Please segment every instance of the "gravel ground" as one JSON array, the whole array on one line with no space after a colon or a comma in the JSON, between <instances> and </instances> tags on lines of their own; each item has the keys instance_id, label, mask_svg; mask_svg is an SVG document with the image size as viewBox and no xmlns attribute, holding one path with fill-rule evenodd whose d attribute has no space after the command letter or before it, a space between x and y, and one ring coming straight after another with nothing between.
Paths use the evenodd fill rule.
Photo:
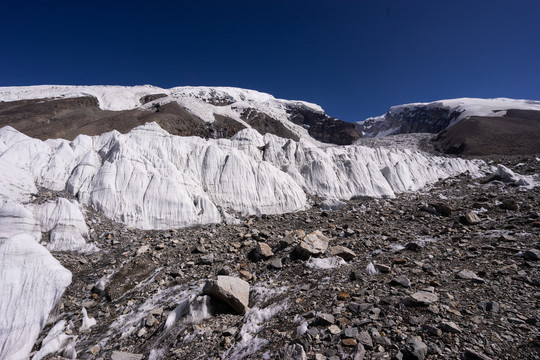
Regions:
<instances>
[{"instance_id":1,"label":"gravel ground","mask_svg":"<svg viewBox=\"0 0 540 360\"><path fill-rule=\"evenodd\" d=\"M135 359L141 358L186 359L467 359L540 359L540 236L540 188L525 189L498 182L460 176L442 181L420 192L402 194L393 199L362 198L348 202L337 211L321 211L321 199L313 198L311 210L291 214L244 218L236 225L221 224L189 229L165 231L140 231L113 222L88 209L87 216L91 239L101 250L93 254L54 253L60 262L73 273L73 281L36 345L36 350L52 325L63 318L72 324L67 334L78 338L75 347L80 359ZM238 314L220 300L202 296L202 285L219 274L238 276L250 284L250 311L244 315ZM535 156L493 159L522 174L539 174L540 163ZM317 239L329 246L325 253L307 256L305 245L306 235L318 231ZM80 331L83 306L98 323L88 331ZM191 304L171 327L165 321L179 304ZM41 192L36 201L67 194ZM105 286L95 286L103 277Z\"/></svg>"}]
</instances>

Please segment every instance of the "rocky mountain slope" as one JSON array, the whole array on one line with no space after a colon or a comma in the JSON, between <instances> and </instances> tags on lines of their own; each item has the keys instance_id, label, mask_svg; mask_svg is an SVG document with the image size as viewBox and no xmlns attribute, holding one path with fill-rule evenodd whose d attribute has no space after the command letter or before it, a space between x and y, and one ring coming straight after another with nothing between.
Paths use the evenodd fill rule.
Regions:
<instances>
[{"instance_id":1,"label":"rocky mountain slope","mask_svg":"<svg viewBox=\"0 0 540 360\"><path fill-rule=\"evenodd\" d=\"M266 94L234 88L76 87L44 87L0 88L0 112L5 125L0 130L0 280L0 357L0 359L50 359L55 357L89 359L236 359L251 358L312 359L467 358L534 358L538 342L537 311L538 246L533 236L537 223L539 158L469 160L432 155L412 145L425 146L425 141L413 136L342 146L350 128L327 116L316 104L276 99ZM335 135L342 139L334 145L324 143Z\"/></svg>"},{"instance_id":2,"label":"rocky mountain slope","mask_svg":"<svg viewBox=\"0 0 540 360\"><path fill-rule=\"evenodd\" d=\"M113 130L125 133L137 126L154 121L171 134L185 136L198 136L206 138L229 138L241 129L254 128L262 134L269 133L297 141L301 138L343 145L350 144L359 138L352 124L327 116L319 106L305 102L276 99L271 95L251 90L221 87L183 87L163 89L152 86L123 87L119 86L32 86L0 88L0 126L9 125L30 136L45 139L59 137L72 140L79 134L96 135Z\"/></svg>"}]
</instances>

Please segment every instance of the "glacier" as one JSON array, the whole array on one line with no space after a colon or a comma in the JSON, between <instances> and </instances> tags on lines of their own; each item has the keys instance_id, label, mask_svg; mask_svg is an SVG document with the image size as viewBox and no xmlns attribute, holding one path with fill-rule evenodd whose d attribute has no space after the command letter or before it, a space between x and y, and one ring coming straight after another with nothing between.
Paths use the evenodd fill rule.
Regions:
<instances>
[{"instance_id":1,"label":"glacier","mask_svg":"<svg viewBox=\"0 0 540 360\"><path fill-rule=\"evenodd\" d=\"M36 242L35 238L27 234L19 234L0 241L0 297L3 301L0 301L0 359L22 360L27 359L38 336L45 324L50 312L56 304L67 287L71 282L71 272L64 268L50 253L46 248Z\"/></svg>"},{"instance_id":2,"label":"glacier","mask_svg":"<svg viewBox=\"0 0 540 360\"><path fill-rule=\"evenodd\" d=\"M482 161L431 156L415 151L357 146L323 146L301 139L297 142L270 134L262 135L252 128L244 129L230 139L204 139L197 137L183 137L171 135L154 123L147 123L125 134L115 131L92 137L81 134L71 142L63 139L41 141L27 136L9 127L0 128L0 161L15 169L16 177L0 177L0 187L10 190L0 193L0 202L29 201L36 190L31 184L59 191L66 190L76 197L80 203L91 206L109 218L140 229L163 229L178 228L222 222L222 209L229 209L247 215L274 214L298 211L309 207L308 194L325 198L347 200L359 196L394 197L396 193L417 190L440 179L466 172L479 177L487 167ZM76 209L76 205L63 216L74 219L68 229L76 238L65 240L82 248L87 229L83 226L83 216L68 214ZM30 185L15 187L13 183ZM48 217L43 214L36 218ZM67 226L55 226L61 229Z\"/></svg>"}]
</instances>

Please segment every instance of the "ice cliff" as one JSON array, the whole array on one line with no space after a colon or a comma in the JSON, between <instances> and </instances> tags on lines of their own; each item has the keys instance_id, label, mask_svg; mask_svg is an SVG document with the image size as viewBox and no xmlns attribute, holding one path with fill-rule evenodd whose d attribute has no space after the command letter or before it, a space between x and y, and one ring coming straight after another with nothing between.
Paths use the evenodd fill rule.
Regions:
<instances>
[{"instance_id":1,"label":"ice cliff","mask_svg":"<svg viewBox=\"0 0 540 360\"><path fill-rule=\"evenodd\" d=\"M430 156L417 152L357 146L319 146L303 139L298 142L268 134L263 136L253 129L242 130L230 139L207 140L196 137L181 137L171 135L154 123L149 123L123 135L115 131L92 137L81 135L71 142L64 140L50 140L42 141L28 137L9 127L0 128L0 161L13 171L10 177L0 177L1 201L29 201L36 190L33 184L54 190L67 190L79 199L81 203L90 205L110 218L141 229L166 229L222 222L221 209L228 209L247 214L271 214L297 211L308 207L307 194L336 199L348 199L359 196L393 197L395 193L416 190L439 179L465 172L478 176L483 163L479 162ZM71 227L83 236L86 232L79 217Z\"/></svg>"}]
</instances>

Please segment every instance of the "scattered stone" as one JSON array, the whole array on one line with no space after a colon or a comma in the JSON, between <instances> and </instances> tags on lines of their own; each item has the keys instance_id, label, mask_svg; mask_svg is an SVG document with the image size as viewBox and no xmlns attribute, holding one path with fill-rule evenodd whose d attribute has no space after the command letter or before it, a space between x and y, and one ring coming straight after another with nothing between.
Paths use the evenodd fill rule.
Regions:
<instances>
[{"instance_id":1,"label":"scattered stone","mask_svg":"<svg viewBox=\"0 0 540 360\"><path fill-rule=\"evenodd\" d=\"M281 249L287 248L288 247L292 247L297 241L296 237L294 232L291 232L286 235L286 236L279 240L279 245Z\"/></svg>"},{"instance_id":2,"label":"scattered stone","mask_svg":"<svg viewBox=\"0 0 540 360\"><path fill-rule=\"evenodd\" d=\"M517 254L526 260L531 261L538 261L540 258L540 250L536 249L531 249Z\"/></svg>"},{"instance_id":3,"label":"scattered stone","mask_svg":"<svg viewBox=\"0 0 540 360\"><path fill-rule=\"evenodd\" d=\"M275 258L268 264L269 268L278 270L283 268L282 260L279 258Z\"/></svg>"},{"instance_id":4,"label":"scattered stone","mask_svg":"<svg viewBox=\"0 0 540 360\"><path fill-rule=\"evenodd\" d=\"M360 332L356 338L357 338L358 342L364 346L365 348L369 350L373 348L373 343L372 339L370 335L367 331L363 331L361 332Z\"/></svg>"},{"instance_id":5,"label":"scattered stone","mask_svg":"<svg viewBox=\"0 0 540 360\"><path fill-rule=\"evenodd\" d=\"M424 360L428 352L428 348L426 344L414 337L409 337L406 342L404 347L402 350L403 356L403 360Z\"/></svg>"},{"instance_id":6,"label":"scattered stone","mask_svg":"<svg viewBox=\"0 0 540 360\"><path fill-rule=\"evenodd\" d=\"M222 335L225 336L235 336L237 334L238 330L238 328L236 327L230 327L223 331Z\"/></svg>"},{"instance_id":7,"label":"scattered stone","mask_svg":"<svg viewBox=\"0 0 540 360\"><path fill-rule=\"evenodd\" d=\"M359 343L358 343L355 348L354 351L352 358L354 360L364 360L366 352L363 345Z\"/></svg>"},{"instance_id":8,"label":"scattered stone","mask_svg":"<svg viewBox=\"0 0 540 360\"><path fill-rule=\"evenodd\" d=\"M363 273L362 273L358 271L351 271L349 275L349 278L351 281L360 280L363 278Z\"/></svg>"},{"instance_id":9,"label":"scattered stone","mask_svg":"<svg viewBox=\"0 0 540 360\"><path fill-rule=\"evenodd\" d=\"M425 324L423 325L422 326L422 331L432 336L439 337L442 335L442 330L434 326L426 324Z\"/></svg>"},{"instance_id":10,"label":"scattered stone","mask_svg":"<svg viewBox=\"0 0 540 360\"><path fill-rule=\"evenodd\" d=\"M142 246L137 250L136 255L140 255L145 253L149 251L150 250L150 246L146 245Z\"/></svg>"},{"instance_id":11,"label":"scattered stone","mask_svg":"<svg viewBox=\"0 0 540 360\"><path fill-rule=\"evenodd\" d=\"M374 264L375 269L379 272L382 273L390 273L391 269L391 267L383 264Z\"/></svg>"},{"instance_id":12,"label":"scattered stone","mask_svg":"<svg viewBox=\"0 0 540 360\"><path fill-rule=\"evenodd\" d=\"M360 335L359 334L358 328L354 327L349 327L344 330L344 337L347 338L356 338Z\"/></svg>"},{"instance_id":13,"label":"scattered stone","mask_svg":"<svg viewBox=\"0 0 540 360\"><path fill-rule=\"evenodd\" d=\"M369 303L360 303L352 302L347 305L347 308L354 313L360 314L372 308L373 308L373 304Z\"/></svg>"},{"instance_id":14,"label":"scattered stone","mask_svg":"<svg viewBox=\"0 0 540 360\"><path fill-rule=\"evenodd\" d=\"M481 306L485 311L498 313L500 308L498 302L493 301L489 301L481 304Z\"/></svg>"},{"instance_id":15,"label":"scattered stone","mask_svg":"<svg viewBox=\"0 0 540 360\"><path fill-rule=\"evenodd\" d=\"M229 266L225 265L218 271L217 275L223 275L228 276L232 274L232 270Z\"/></svg>"},{"instance_id":16,"label":"scattered stone","mask_svg":"<svg viewBox=\"0 0 540 360\"><path fill-rule=\"evenodd\" d=\"M246 270L240 270L239 273L240 276L243 280L248 281L252 280L253 278L253 274L250 272Z\"/></svg>"},{"instance_id":17,"label":"scattered stone","mask_svg":"<svg viewBox=\"0 0 540 360\"><path fill-rule=\"evenodd\" d=\"M329 249L329 253L333 256L338 256L342 258L346 261L349 261L355 258L356 256L355 252L348 248L340 245L336 245L338 246L334 246Z\"/></svg>"},{"instance_id":18,"label":"scattered stone","mask_svg":"<svg viewBox=\"0 0 540 360\"><path fill-rule=\"evenodd\" d=\"M272 251L271 247L266 243L264 242L259 242L257 245L257 251L260 255L261 257L265 258L269 258L273 256L274 254Z\"/></svg>"},{"instance_id":19,"label":"scattered stone","mask_svg":"<svg viewBox=\"0 0 540 360\"><path fill-rule=\"evenodd\" d=\"M475 212L471 211L465 215L461 217L460 218L460 222L467 225L475 225L480 223L481 221L477 214Z\"/></svg>"},{"instance_id":20,"label":"scattered stone","mask_svg":"<svg viewBox=\"0 0 540 360\"><path fill-rule=\"evenodd\" d=\"M356 346L357 344L357 340L353 338L344 338L346 339L342 339L342 342L343 346L350 347Z\"/></svg>"},{"instance_id":21,"label":"scattered stone","mask_svg":"<svg viewBox=\"0 0 540 360\"><path fill-rule=\"evenodd\" d=\"M405 245L405 249L408 250L415 252L419 252L422 248L423 247L419 244L414 242L410 242Z\"/></svg>"},{"instance_id":22,"label":"scattered stone","mask_svg":"<svg viewBox=\"0 0 540 360\"><path fill-rule=\"evenodd\" d=\"M439 204L434 204L433 206L438 213L442 216L446 217L450 217L452 214L453 209L447 205L438 203Z\"/></svg>"},{"instance_id":23,"label":"scattered stone","mask_svg":"<svg viewBox=\"0 0 540 360\"><path fill-rule=\"evenodd\" d=\"M336 335L341 333L341 329L336 325L332 325L328 327L328 330L331 334Z\"/></svg>"},{"instance_id":24,"label":"scattered stone","mask_svg":"<svg viewBox=\"0 0 540 360\"><path fill-rule=\"evenodd\" d=\"M318 326L325 326L332 325L335 323L335 319L333 315L328 313L322 313L318 315L317 315L315 319L314 324Z\"/></svg>"},{"instance_id":25,"label":"scattered stone","mask_svg":"<svg viewBox=\"0 0 540 360\"><path fill-rule=\"evenodd\" d=\"M258 242L255 248L250 252L249 257L252 261L257 261L264 260L268 259L274 255L271 248L267 243L263 242Z\"/></svg>"},{"instance_id":26,"label":"scattered stone","mask_svg":"<svg viewBox=\"0 0 540 360\"><path fill-rule=\"evenodd\" d=\"M409 279L404 275L400 275L392 279L390 282L391 285L400 285L404 287L410 287L411 285L411 283Z\"/></svg>"},{"instance_id":27,"label":"scattered stone","mask_svg":"<svg viewBox=\"0 0 540 360\"><path fill-rule=\"evenodd\" d=\"M198 264L203 265L212 265L214 261L214 255L213 253L209 253L200 257L198 261Z\"/></svg>"},{"instance_id":28,"label":"scattered stone","mask_svg":"<svg viewBox=\"0 0 540 360\"><path fill-rule=\"evenodd\" d=\"M414 293L408 298L406 302L412 306L428 306L438 301L438 297L437 295L430 292L424 291L420 291L415 293Z\"/></svg>"},{"instance_id":29,"label":"scattered stone","mask_svg":"<svg viewBox=\"0 0 540 360\"><path fill-rule=\"evenodd\" d=\"M485 281L484 279L479 277L472 271L465 269L458 272L457 276L462 279L469 280L471 280L478 283L485 283Z\"/></svg>"},{"instance_id":30,"label":"scattered stone","mask_svg":"<svg viewBox=\"0 0 540 360\"><path fill-rule=\"evenodd\" d=\"M503 209L515 211L516 210L518 210L518 205L516 201L512 199L503 199L500 207Z\"/></svg>"},{"instance_id":31,"label":"scattered stone","mask_svg":"<svg viewBox=\"0 0 540 360\"><path fill-rule=\"evenodd\" d=\"M249 292L250 288L248 283L241 279L228 276L218 276L216 280L210 280L206 282L203 288L203 294L209 295L222 301L229 305L232 309L241 314L245 314L249 309Z\"/></svg>"},{"instance_id":32,"label":"scattered stone","mask_svg":"<svg viewBox=\"0 0 540 360\"><path fill-rule=\"evenodd\" d=\"M440 325L441 330L445 332L457 334L462 332L458 325L451 321L443 321Z\"/></svg>"},{"instance_id":33,"label":"scattered stone","mask_svg":"<svg viewBox=\"0 0 540 360\"><path fill-rule=\"evenodd\" d=\"M467 348L462 355L462 360L490 360L492 359L483 354L481 354L474 350L469 348Z\"/></svg>"},{"instance_id":34,"label":"scattered stone","mask_svg":"<svg viewBox=\"0 0 540 360\"><path fill-rule=\"evenodd\" d=\"M337 295L337 300L342 301L349 301L351 299L351 295L350 294L346 292L340 291Z\"/></svg>"},{"instance_id":35,"label":"scattered stone","mask_svg":"<svg viewBox=\"0 0 540 360\"><path fill-rule=\"evenodd\" d=\"M111 360L141 360L143 359L143 355L120 351L113 351L112 355L111 356Z\"/></svg>"}]
</instances>

